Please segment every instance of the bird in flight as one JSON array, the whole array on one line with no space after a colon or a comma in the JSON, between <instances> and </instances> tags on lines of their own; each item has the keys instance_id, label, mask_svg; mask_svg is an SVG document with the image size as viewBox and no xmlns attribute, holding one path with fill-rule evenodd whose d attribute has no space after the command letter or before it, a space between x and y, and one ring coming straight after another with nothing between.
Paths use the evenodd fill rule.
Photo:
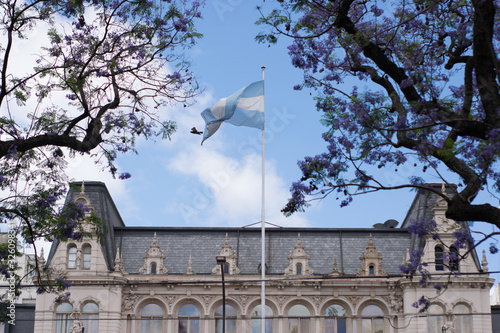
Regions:
<instances>
[{"instance_id":1,"label":"bird in flight","mask_svg":"<svg viewBox=\"0 0 500 333\"><path fill-rule=\"evenodd\" d=\"M190 133L200 135L204 132L202 132L199 131L195 128L197 127L193 127L190 132Z\"/></svg>"}]
</instances>

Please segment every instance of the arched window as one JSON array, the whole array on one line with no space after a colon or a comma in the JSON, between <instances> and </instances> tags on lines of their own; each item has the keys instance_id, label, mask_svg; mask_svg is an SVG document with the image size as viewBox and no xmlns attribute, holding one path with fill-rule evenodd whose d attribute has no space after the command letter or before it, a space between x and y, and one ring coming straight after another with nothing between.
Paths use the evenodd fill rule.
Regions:
<instances>
[{"instance_id":1,"label":"arched window","mask_svg":"<svg viewBox=\"0 0 500 333\"><path fill-rule=\"evenodd\" d=\"M337 304L333 304L328 307L324 312L325 320L325 333L347 333L347 314L345 308Z\"/></svg>"},{"instance_id":2,"label":"arched window","mask_svg":"<svg viewBox=\"0 0 500 333\"><path fill-rule=\"evenodd\" d=\"M436 271L443 271L444 269L443 254L443 250L440 246L436 246L435 249L435 267Z\"/></svg>"},{"instance_id":3,"label":"arched window","mask_svg":"<svg viewBox=\"0 0 500 333\"><path fill-rule=\"evenodd\" d=\"M62 303L56 307L56 333L70 333L70 329L72 324L71 313L73 312L73 308L71 304L67 303Z\"/></svg>"},{"instance_id":4,"label":"arched window","mask_svg":"<svg viewBox=\"0 0 500 333\"><path fill-rule=\"evenodd\" d=\"M225 308L226 320L226 326L225 333L236 333L236 320L237 314L235 309L230 305L226 304ZM221 305L216 309L215 314L215 329L216 333L221 333L223 326L223 306Z\"/></svg>"},{"instance_id":5,"label":"arched window","mask_svg":"<svg viewBox=\"0 0 500 333\"><path fill-rule=\"evenodd\" d=\"M457 248L453 246L451 246L450 249L450 255L449 259L450 263L450 270L455 271L459 271L459 252Z\"/></svg>"},{"instance_id":6,"label":"arched window","mask_svg":"<svg viewBox=\"0 0 500 333\"><path fill-rule=\"evenodd\" d=\"M428 331L431 332L441 332L442 328L444 324L444 311L442 307L436 304L432 304L428 309Z\"/></svg>"},{"instance_id":7,"label":"arched window","mask_svg":"<svg viewBox=\"0 0 500 333\"><path fill-rule=\"evenodd\" d=\"M260 327L261 323L261 305L257 305L252 311L251 313L252 321L252 333L260 333L261 331ZM268 333L272 333L273 331L273 313L272 309L268 306L266 304L265 309L265 332Z\"/></svg>"},{"instance_id":8,"label":"arched window","mask_svg":"<svg viewBox=\"0 0 500 333\"><path fill-rule=\"evenodd\" d=\"M453 309L454 319L455 333L471 333L472 331L471 319L470 310L467 306L462 304L457 304Z\"/></svg>"},{"instance_id":9,"label":"arched window","mask_svg":"<svg viewBox=\"0 0 500 333\"><path fill-rule=\"evenodd\" d=\"M162 320L164 313L162 309L159 305L155 304L148 304L142 309L141 314L141 325L142 329L141 330L142 333L158 333L163 332L162 327Z\"/></svg>"},{"instance_id":10,"label":"arched window","mask_svg":"<svg viewBox=\"0 0 500 333\"><path fill-rule=\"evenodd\" d=\"M82 309L82 323L84 328L84 332L87 333L98 333L98 324L99 308L97 304L92 302L89 302L84 305Z\"/></svg>"},{"instance_id":11,"label":"arched window","mask_svg":"<svg viewBox=\"0 0 500 333\"><path fill-rule=\"evenodd\" d=\"M68 268L76 268L77 252L77 247L73 245L68 248Z\"/></svg>"},{"instance_id":12,"label":"arched window","mask_svg":"<svg viewBox=\"0 0 500 333\"><path fill-rule=\"evenodd\" d=\"M289 330L290 333L310 333L310 311L303 305L298 304L291 307L288 312Z\"/></svg>"},{"instance_id":13,"label":"arched window","mask_svg":"<svg viewBox=\"0 0 500 333\"><path fill-rule=\"evenodd\" d=\"M296 266L296 273L297 275L301 275L302 273L302 264L300 263L299 262Z\"/></svg>"},{"instance_id":14,"label":"arched window","mask_svg":"<svg viewBox=\"0 0 500 333\"><path fill-rule=\"evenodd\" d=\"M90 269L91 265L91 246L86 246L83 250L83 268L86 269Z\"/></svg>"},{"instance_id":15,"label":"arched window","mask_svg":"<svg viewBox=\"0 0 500 333\"><path fill-rule=\"evenodd\" d=\"M178 326L178 333L199 333L199 322L200 312L198 308L193 304L185 304L179 309L178 314L179 321Z\"/></svg>"},{"instance_id":16,"label":"arched window","mask_svg":"<svg viewBox=\"0 0 500 333\"><path fill-rule=\"evenodd\" d=\"M361 313L362 333L384 333L384 314L381 308L375 305L369 305L362 309Z\"/></svg>"},{"instance_id":17,"label":"arched window","mask_svg":"<svg viewBox=\"0 0 500 333\"><path fill-rule=\"evenodd\" d=\"M157 266L155 262L153 262L152 264L151 262L150 270L151 274L156 274L157 272Z\"/></svg>"},{"instance_id":18,"label":"arched window","mask_svg":"<svg viewBox=\"0 0 500 333\"><path fill-rule=\"evenodd\" d=\"M372 263L370 266L369 264L369 275L375 275L375 267Z\"/></svg>"}]
</instances>

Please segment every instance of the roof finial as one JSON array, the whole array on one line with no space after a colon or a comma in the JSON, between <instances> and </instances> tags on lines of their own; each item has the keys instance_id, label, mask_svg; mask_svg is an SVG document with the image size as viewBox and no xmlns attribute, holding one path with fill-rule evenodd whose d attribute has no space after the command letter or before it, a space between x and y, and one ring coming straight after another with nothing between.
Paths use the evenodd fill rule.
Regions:
<instances>
[{"instance_id":1,"label":"roof finial","mask_svg":"<svg viewBox=\"0 0 500 333\"><path fill-rule=\"evenodd\" d=\"M85 187L84 180L82 180L81 190L80 195L85 195Z\"/></svg>"},{"instance_id":2,"label":"roof finial","mask_svg":"<svg viewBox=\"0 0 500 333\"><path fill-rule=\"evenodd\" d=\"M486 259L486 256L485 251L483 248L482 255L482 259L481 263L483 268L483 272L488 272L488 266L487 268L488 263Z\"/></svg>"},{"instance_id":3,"label":"roof finial","mask_svg":"<svg viewBox=\"0 0 500 333\"><path fill-rule=\"evenodd\" d=\"M446 185L444 181L442 183L441 191L443 195L447 195L446 190Z\"/></svg>"},{"instance_id":4,"label":"roof finial","mask_svg":"<svg viewBox=\"0 0 500 333\"><path fill-rule=\"evenodd\" d=\"M189 257L188 266L186 274L189 275L193 275L194 273L193 269L192 268L192 261L191 254Z\"/></svg>"}]
</instances>

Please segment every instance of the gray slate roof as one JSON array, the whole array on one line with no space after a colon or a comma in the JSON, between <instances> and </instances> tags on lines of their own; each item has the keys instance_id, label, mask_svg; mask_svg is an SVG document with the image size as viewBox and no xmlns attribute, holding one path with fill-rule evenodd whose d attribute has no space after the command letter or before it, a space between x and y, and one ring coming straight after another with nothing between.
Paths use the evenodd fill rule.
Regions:
<instances>
[{"instance_id":1,"label":"gray slate roof","mask_svg":"<svg viewBox=\"0 0 500 333\"><path fill-rule=\"evenodd\" d=\"M85 192L94 206L97 216L103 219L108 227L108 234L101 240L109 270L113 269L116 249L120 248L125 270L131 274L137 274L144 263L143 254L149 249L155 232L161 250L166 254L164 264L170 274L182 274L186 272L190 255L193 269L197 274L210 274L216 264L215 257L222 248L227 232L232 249L238 256L238 266L242 274L258 274L259 265L261 260L261 228L196 228L126 227L104 183L85 181ZM377 251L383 256L382 265L389 275L400 274L399 267L405 258L407 249L421 248L426 244L408 233L406 227L423 215L426 219L433 218L431 209L437 197L436 193L426 194L418 193L405 219L400 228L390 228L384 227L356 229L306 228L267 228L266 233L266 262L269 274L283 274L289 263L288 256L294 248L299 232L304 247L311 257L309 263L315 274L329 274L333 269L333 261L336 256L339 271L347 275L355 275L361 266L360 255L365 251L371 233ZM76 182L69 190L66 201L71 200L80 192L81 182ZM54 241L47 261L48 265L59 242ZM430 184L437 187L441 184Z\"/></svg>"},{"instance_id":2,"label":"gray slate roof","mask_svg":"<svg viewBox=\"0 0 500 333\"><path fill-rule=\"evenodd\" d=\"M104 252L106 256L107 265L110 270L114 267L114 255L116 247L114 243L114 227L124 227L125 225L104 183L103 182L89 181L85 181L85 193L94 207L96 215L104 221L108 228L108 233L103 237L102 244ZM73 199L80 193L82 182L75 182L70 184L70 188L65 201L66 203ZM59 240L55 240L52 245L47 260L47 265L49 264L59 243Z\"/></svg>"},{"instance_id":3,"label":"gray slate roof","mask_svg":"<svg viewBox=\"0 0 500 333\"><path fill-rule=\"evenodd\" d=\"M261 231L257 228L161 228L117 227L115 231L115 241L123 257L124 267L128 273L137 273L144 263L143 254L149 249L155 233L161 250L165 253L166 258L164 263L170 274L182 274L186 272L189 256L192 255L192 267L196 274L209 274L216 265L215 257L222 248L227 233L232 250L238 255L238 266L242 274L257 274L261 260ZM399 267L403 261L411 236L406 230L398 229L381 230L371 229L328 229L306 228L266 228L266 262L269 274L283 274L289 263L288 256L297 242L298 233L300 233L302 244L311 257L309 263L315 274L329 274L333 269L334 256L337 258L338 269L348 275L355 275L361 266L360 257L368 244L370 232L373 236L373 241L377 249L383 256L382 265L389 274L400 274Z\"/></svg>"}]
</instances>

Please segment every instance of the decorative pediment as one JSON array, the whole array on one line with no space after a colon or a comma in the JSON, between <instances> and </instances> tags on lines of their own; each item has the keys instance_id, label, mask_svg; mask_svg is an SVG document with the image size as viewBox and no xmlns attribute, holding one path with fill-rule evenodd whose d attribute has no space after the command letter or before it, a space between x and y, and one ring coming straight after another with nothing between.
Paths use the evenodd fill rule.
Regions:
<instances>
[{"instance_id":1,"label":"decorative pediment","mask_svg":"<svg viewBox=\"0 0 500 333\"><path fill-rule=\"evenodd\" d=\"M363 252L360 258L362 262L362 267L357 271L357 276L383 276L387 275L386 271L382 267L381 262L383 258L379 251L377 254L376 248L373 242L372 234L370 234L369 242L366 248L366 252Z\"/></svg>"},{"instance_id":2,"label":"decorative pediment","mask_svg":"<svg viewBox=\"0 0 500 333\"><path fill-rule=\"evenodd\" d=\"M238 256L236 255L236 251L232 251L228 238L228 234L226 232L226 238L221 251L217 251L217 256L225 256L226 260L226 264L228 267L227 273L226 271L225 274L234 275L240 274L241 272L237 265L237 260ZM212 270L212 274L217 275L221 274L221 267L218 263Z\"/></svg>"},{"instance_id":3,"label":"decorative pediment","mask_svg":"<svg viewBox=\"0 0 500 333\"><path fill-rule=\"evenodd\" d=\"M165 258L164 252L160 251L160 247L157 241L156 233L154 233L153 241L151 243L149 251L145 251L144 257L144 264L139 271L142 274L167 274L168 272L167 268L164 266L163 262Z\"/></svg>"},{"instance_id":4,"label":"decorative pediment","mask_svg":"<svg viewBox=\"0 0 500 333\"><path fill-rule=\"evenodd\" d=\"M313 269L309 267L308 263L310 258L309 254L305 250L301 242L300 235L299 232L297 242L294 248L293 253L291 250L288 258L289 262L289 266L285 269L284 274L287 275L313 275Z\"/></svg>"}]
</instances>

